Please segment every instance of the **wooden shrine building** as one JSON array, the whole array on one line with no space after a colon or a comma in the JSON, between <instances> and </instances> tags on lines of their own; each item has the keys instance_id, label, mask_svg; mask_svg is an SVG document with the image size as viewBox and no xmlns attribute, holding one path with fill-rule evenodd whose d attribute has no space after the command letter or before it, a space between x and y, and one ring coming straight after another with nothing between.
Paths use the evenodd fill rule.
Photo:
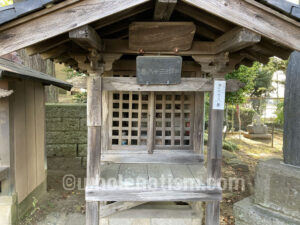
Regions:
<instances>
[{"instance_id":1,"label":"wooden shrine building","mask_svg":"<svg viewBox=\"0 0 300 225\"><path fill-rule=\"evenodd\" d=\"M11 20L6 19L0 27L0 56L24 47L30 55L39 54L45 59L52 59L89 74L87 80L79 85L88 89L87 118L88 138L87 177L86 196L87 206L86 211L87 225L97 225L99 221L99 202L112 201L111 207L122 208L122 204L136 205L143 202L156 201L206 201L206 225L219 225L219 213L222 191L220 186L222 153L223 110L225 86L227 91L236 91L243 85L233 80L225 82L224 75L241 65L251 66L255 60L265 64L272 55L287 59L293 50L300 51L300 24L294 15L297 11L284 12L276 6L265 5L269 1L239 0L93 0L75 0L55 1L37 1L24 11L20 2L2 11L11 15ZM205 159L203 145L205 92L210 92L209 136L207 157ZM155 185L149 181L162 177L187 178L192 182L188 188L173 188L177 184L172 182L167 185L159 182ZM117 178L121 176L132 179L143 178L147 183L118 181L112 186L103 184L110 178ZM203 166L206 161L207 169Z\"/></svg>"},{"instance_id":2,"label":"wooden shrine building","mask_svg":"<svg viewBox=\"0 0 300 225\"><path fill-rule=\"evenodd\" d=\"M32 196L38 198L41 194L46 193L47 164L45 150L45 85L54 85L63 89L70 90L72 86L66 82L60 81L50 76L5 59L0 58L0 203L1 207L0 220L3 225L10 224L14 224L18 218L25 214L32 205Z\"/></svg>"}]
</instances>

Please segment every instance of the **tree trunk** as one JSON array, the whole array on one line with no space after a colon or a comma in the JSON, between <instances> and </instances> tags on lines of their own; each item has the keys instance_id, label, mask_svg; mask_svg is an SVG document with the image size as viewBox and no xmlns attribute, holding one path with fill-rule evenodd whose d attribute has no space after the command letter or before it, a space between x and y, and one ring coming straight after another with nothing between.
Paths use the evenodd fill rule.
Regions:
<instances>
[{"instance_id":1,"label":"tree trunk","mask_svg":"<svg viewBox=\"0 0 300 225\"><path fill-rule=\"evenodd\" d=\"M241 139L241 123L240 112L240 108L238 103L236 106L236 111L238 120L239 130L239 139Z\"/></svg>"}]
</instances>

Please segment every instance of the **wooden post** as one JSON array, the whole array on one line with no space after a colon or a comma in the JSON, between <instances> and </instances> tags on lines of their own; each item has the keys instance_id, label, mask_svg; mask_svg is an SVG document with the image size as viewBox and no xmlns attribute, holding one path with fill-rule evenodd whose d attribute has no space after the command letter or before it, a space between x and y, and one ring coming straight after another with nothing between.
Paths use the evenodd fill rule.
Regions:
<instances>
[{"instance_id":1,"label":"wooden post","mask_svg":"<svg viewBox=\"0 0 300 225\"><path fill-rule=\"evenodd\" d=\"M147 144L148 152L149 154L153 154L153 150L155 142L154 138L154 126L155 102L155 96L154 92L151 92L149 96L150 99L149 104L149 109L148 118L149 116L148 123L149 121L148 129L148 133Z\"/></svg>"},{"instance_id":2,"label":"wooden post","mask_svg":"<svg viewBox=\"0 0 300 225\"><path fill-rule=\"evenodd\" d=\"M203 155L204 153L204 141L205 121L205 92L196 92L195 95L195 105L194 124L194 131L193 136L194 152L199 153L197 154ZM201 76L201 72L199 71L196 76L199 77Z\"/></svg>"},{"instance_id":3,"label":"wooden post","mask_svg":"<svg viewBox=\"0 0 300 225\"><path fill-rule=\"evenodd\" d=\"M225 81L221 79L215 80L214 81L214 88L212 93L210 97L210 110L209 125L208 144L207 165L208 181L208 185L216 186L220 186L221 171L222 159L222 133L224 114L224 104L225 92L222 96L222 86L218 86L221 85L215 82L218 81ZM220 202L218 201L207 202L206 211L206 225L219 225L220 209Z\"/></svg>"},{"instance_id":4,"label":"wooden post","mask_svg":"<svg viewBox=\"0 0 300 225\"><path fill-rule=\"evenodd\" d=\"M97 60L91 61L91 71L87 81L87 115L88 137L87 167L87 179L86 186L99 186L100 182L100 171L101 149L101 136L102 114L101 112L102 108L102 81L101 75L103 72L103 66L99 67L97 64ZM86 201L86 225L99 225L99 202L95 201Z\"/></svg>"}]
</instances>

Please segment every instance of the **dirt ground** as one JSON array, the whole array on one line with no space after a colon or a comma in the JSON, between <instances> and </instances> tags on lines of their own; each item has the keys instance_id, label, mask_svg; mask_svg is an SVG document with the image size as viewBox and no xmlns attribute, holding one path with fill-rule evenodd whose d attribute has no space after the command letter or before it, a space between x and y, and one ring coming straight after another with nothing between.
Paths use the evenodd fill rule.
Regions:
<instances>
[{"instance_id":1,"label":"dirt ground","mask_svg":"<svg viewBox=\"0 0 300 225\"><path fill-rule=\"evenodd\" d=\"M233 152L239 159L249 165L249 172L240 171L223 162L222 175L225 179L230 177L241 178L245 179L245 190L243 191L240 186L238 190L228 191L224 190L223 199L221 205L221 225L234 225L233 204L253 194L254 188L254 178L256 165L259 159L263 159L269 157L282 157L282 133L275 133L274 138L274 146L272 149L270 140L252 140L242 137L240 139L238 134L231 134L227 135L226 140L233 142L240 148ZM60 176L55 180L50 180L48 184L49 189L48 194L37 202L33 200L34 209L25 216L20 224L21 225L75 225L84 224L85 210L84 191L63 191Z\"/></svg>"},{"instance_id":2,"label":"dirt ground","mask_svg":"<svg viewBox=\"0 0 300 225\"><path fill-rule=\"evenodd\" d=\"M245 182L245 191L241 191L241 187L236 191L224 191L223 195L223 199L221 203L221 225L234 225L233 204L253 194L254 192L254 185L255 170L257 162L261 159L265 159L271 157L282 157L282 152L283 136L281 132L275 132L274 137L274 144L272 149L271 144L271 140L251 140L242 136L241 135L241 140L238 134L228 135L226 139L238 145L239 148L240 149L234 152L240 160L248 164L249 166L249 172L244 172L233 168L225 163L223 163L222 172L222 177L227 178L231 177L244 178Z\"/></svg>"}]
</instances>

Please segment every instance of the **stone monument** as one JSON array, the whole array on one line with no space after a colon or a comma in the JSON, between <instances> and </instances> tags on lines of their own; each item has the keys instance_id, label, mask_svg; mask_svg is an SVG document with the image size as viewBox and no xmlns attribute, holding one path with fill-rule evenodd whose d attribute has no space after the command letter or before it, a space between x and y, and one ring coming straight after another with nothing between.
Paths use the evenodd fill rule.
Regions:
<instances>
[{"instance_id":1,"label":"stone monument","mask_svg":"<svg viewBox=\"0 0 300 225\"><path fill-rule=\"evenodd\" d=\"M300 137L300 63L300 52L293 52L290 59L287 71L287 75L285 93L285 112L284 139L283 150L284 160L280 159L271 159L259 162L257 169L255 181L255 195L238 202L234 205L235 225L300 225Z\"/></svg>"},{"instance_id":2,"label":"stone monument","mask_svg":"<svg viewBox=\"0 0 300 225\"><path fill-rule=\"evenodd\" d=\"M246 137L252 139L271 139L271 135L269 134L268 133L268 127L264 124L262 122L260 117L256 112L252 120L252 124L248 125L247 128L248 133L243 133L244 137Z\"/></svg>"}]
</instances>

